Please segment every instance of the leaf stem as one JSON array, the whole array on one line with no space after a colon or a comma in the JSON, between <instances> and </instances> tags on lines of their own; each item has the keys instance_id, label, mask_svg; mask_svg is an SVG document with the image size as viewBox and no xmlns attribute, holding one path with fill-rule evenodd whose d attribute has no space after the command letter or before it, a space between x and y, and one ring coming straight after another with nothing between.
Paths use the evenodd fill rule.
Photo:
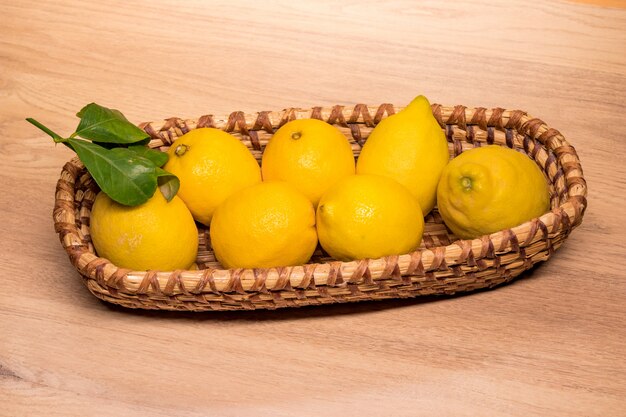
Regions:
<instances>
[{"instance_id":1,"label":"leaf stem","mask_svg":"<svg viewBox=\"0 0 626 417\"><path fill-rule=\"evenodd\" d=\"M27 121L46 133L53 138L53 140L57 143L61 143L66 141L66 139L65 139L56 133L39 122L32 118L26 118L26 122Z\"/></svg>"}]
</instances>

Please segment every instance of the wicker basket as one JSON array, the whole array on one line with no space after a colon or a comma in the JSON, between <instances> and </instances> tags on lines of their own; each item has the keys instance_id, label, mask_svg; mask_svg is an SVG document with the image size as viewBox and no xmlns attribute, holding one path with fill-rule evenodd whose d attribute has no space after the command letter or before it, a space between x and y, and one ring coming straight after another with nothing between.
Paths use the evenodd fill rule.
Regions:
<instances>
[{"instance_id":1,"label":"wicker basket","mask_svg":"<svg viewBox=\"0 0 626 417\"><path fill-rule=\"evenodd\" d=\"M577 154L558 131L518 110L435 106L431 107L448 140L450 154L454 156L470 148L492 143L520 150L536 161L551 181L551 211L519 226L472 240L458 240L446 228L436 210L427 216L423 243L419 250L403 255L338 263L318 249L308 265L266 269L221 269L211 250L207 229L199 227L198 270L156 271L133 271L120 268L95 254L89 235L89 215L98 187L76 157L65 165L57 185L54 215L55 228L66 251L91 292L100 299L131 308L197 311L267 309L440 294L451 294L492 287L509 281L538 262L548 260L573 229L581 223L586 206L586 184ZM386 103L379 106L368 105L320 107L305 110L292 108L277 112L266 111L253 114L234 112L226 117L205 115L196 120L168 119L160 123L145 123L140 126L153 138L149 146L164 149L179 136L197 127L216 127L232 133L242 141L259 161L266 143L277 128L295 118L317 118L339 127L345 134L357 156L372 128L382 119L400 109Z\"/></svg>"}]
</instances>

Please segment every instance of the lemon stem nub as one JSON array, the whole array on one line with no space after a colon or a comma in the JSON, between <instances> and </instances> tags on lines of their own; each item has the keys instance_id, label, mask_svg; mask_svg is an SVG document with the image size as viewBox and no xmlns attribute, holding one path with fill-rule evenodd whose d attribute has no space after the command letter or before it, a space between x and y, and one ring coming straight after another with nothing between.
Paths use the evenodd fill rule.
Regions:
<instances>
[{"instance_id":1,"label":"lemon stem nub","mask_svg":"<svg viewBox=\"0 0 626 417\"><path fill-rule=\"evenodd\" d=\"M177 146L175 150L175 154L178 156L182 156L186 153L189 148L189 146L184 144L181 144Z\"/></svg>"},{"instance_id":2,"label":"lemon stem nub","mask_svg":"<svg viewBox=\"0 0 626 417\"><path fill-rule=\"evenodd\" d=\"M291 134L291 138L295 140L296 140L300 139L302 135L301 132L297 131L299 132L294 132Z\"/></svg>"},{"instance_id":3,"label":"lemon stem nub","mask_svg":"<svg viewBox=\"0 0 626 417\"><path fill-rule=\"evenodd\" d=\"M467 177L462 177L461 180L461 184L464 189L464 190L468 191L471 190L472 186L472 182L471 178Z\"/></svg>"}]
</instances>

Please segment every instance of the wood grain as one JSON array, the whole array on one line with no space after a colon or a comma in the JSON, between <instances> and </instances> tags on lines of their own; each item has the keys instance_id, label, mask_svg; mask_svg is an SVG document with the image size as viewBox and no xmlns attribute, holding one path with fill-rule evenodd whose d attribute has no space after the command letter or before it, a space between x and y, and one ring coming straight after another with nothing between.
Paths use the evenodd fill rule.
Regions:
<instances>
[{"instance_id":1,"label":"wood grain","mask_svg":"<svg viewBox=\"0 0 626 417\"><path fill-rule=\"evenodd\" d=\"M203 1L103 2L84 1L24 2L0 1L0 161L4 173L0 205L3 214L0 273L0 416L72 415L241 416L393 415L620 416L626 409L626 272L625 217L626 151L622 125L626 105L626 10L560 1L502 2L483 0L475 2L348 1L342 2L239 1L210 5ZM53 189L62 164L72 156L23 121L32 116L63 133L75 128L75 110L92 101L121 109L135 122L242 110L248 112L298 106L388 102L404 104L420 92L438 103L525 109L559 129L578 150L589 186L589 207L583 223L552 259L508 286L460 297L394 301L267 312L176 314L127 311L101 303L88 293L65 255L52 228Z\"/></svg>"}]
</instances>

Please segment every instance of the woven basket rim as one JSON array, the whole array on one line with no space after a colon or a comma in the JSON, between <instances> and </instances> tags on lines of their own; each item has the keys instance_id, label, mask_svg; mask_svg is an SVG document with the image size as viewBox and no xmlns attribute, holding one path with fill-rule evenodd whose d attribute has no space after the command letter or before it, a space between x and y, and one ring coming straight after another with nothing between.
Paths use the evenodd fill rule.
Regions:
<instances>
[{"instance_id":1,"label":"woven basket rim","mask_svg":"<svg viewBox=\"0 0 626 417\"><path fill-rule=\"evenodd\" d=\"M217 269L162 271L135 271L119 267L89 251L75 226L77 221L75 210L71 209L75 195L73 184L84 167L76 156L66 163L57 184L57 192L55 198L54 223L64 248L81 274L97 279L121 283L124 290L141 292L145 282L166 282L182 288L184 282L205 282L210 279L215 291L228 292L255 291L261 288L280 289L291 286L301 286L313 277L314 285L333 285L338 282L349 280L350 272L363 268L364 261L368 268L381 269L383 274L408 275L418 260L426 268L436 269L453 259L465 262L484 249L487 241L494 252L500 252L527 245L540 227L545 235L564 225L568 232L581 223L586 207L587 188L579 158L574 149L559 132L523 111L481 107L449 106L432 104L433 112L442 126L454 124L465 128L474 125L487 129L514 129L518 133L536 138L551 147L562 168L568 197L561 204L540 216L514 227L469 240L458 240L444 246L418 249L409 253L373 259L307 264L302 266L255 269ZM312 115L322 116L328 123L343 126L356 123L372 126L403 107L384 103L377 106L368 105L315 107L310 109L291 108L276 112L243 113L237 112L221 116L208 115L195 119L168 118L160 122L143 123L138 125L153 137L150 146L155 147L166 145L176 139L170 134L173 129L182 132L205 125L220 128L234 134L273 129L291 120ZM71 202L68 195L58 191L69 189L68 182L72 185ZM290 269L288 283L284 279L286 268ZM377 115L372 118L364 114L373 112ZM502 122L508 114L507 125ZM274 284L266 287L266 281Z\"/></svg>"}]
</instances>

